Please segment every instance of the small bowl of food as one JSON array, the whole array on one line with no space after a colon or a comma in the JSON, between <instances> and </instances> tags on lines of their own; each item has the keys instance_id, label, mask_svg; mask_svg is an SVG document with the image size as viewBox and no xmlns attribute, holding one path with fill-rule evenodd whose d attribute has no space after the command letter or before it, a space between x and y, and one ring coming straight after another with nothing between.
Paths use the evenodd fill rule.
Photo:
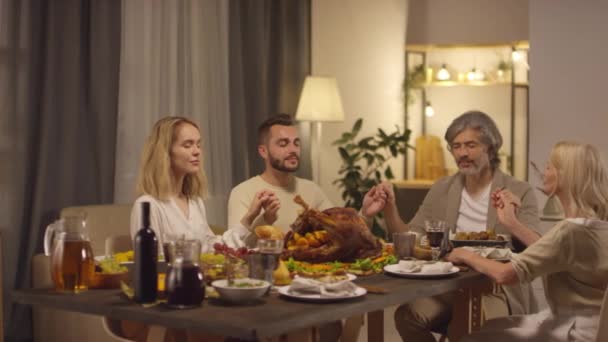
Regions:
<instances>
[{"instance_id":1,"label":"small bowl of food","mask_svg":"<svg viewBox=\"0 0 608 342\"><path fill-rule=\"evenodd\" d=\"M222 299L234 303L239 303L248 302L262 297L268 290L271 284L263 280L248 278L242 278L238 279L234 279L232 283L229 283L227 279L214 280L212 283L213 288L217 291Z\"/></svg>"},{"instance_id":2,"label":"small bowl of food","mask_svg":"<svg viewBox=\"0 0 608 342\"><path fill-rule=\"evenodd\" d=\"M116 273L112 273L94 272L91 278L89 286L90 289L117 289L121 288L121 282L127 282L129 277L127 272Z\"/></svg>"},{"instance_id":3,"label":"small bowl of food","mask_svg":"<svg viewBox=\"0 0 608 342\"><path fill-rule=\"evenodd\" d=\"M94 289L115 289L120 288L122 282L127 282L129 278L128 269L120 264L119 261L112 257L102 257L95 260L95 269L90 279L89 288Z\"/></svg>"}]
</instances>

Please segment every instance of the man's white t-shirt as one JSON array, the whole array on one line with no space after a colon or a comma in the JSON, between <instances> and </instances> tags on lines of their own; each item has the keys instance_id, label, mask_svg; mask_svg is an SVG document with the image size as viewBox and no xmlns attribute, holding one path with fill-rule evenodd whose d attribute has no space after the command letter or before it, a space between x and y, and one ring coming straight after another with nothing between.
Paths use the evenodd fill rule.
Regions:
<instances>
[{"instance_id":1,"label":"man's white t-shirt","mask_svg":"<svg viewBox=\"0 0 608 342\"><path fill-rule=\"evenodd\" d=\"M309 180L293 177L288 187L281 187L272 185L266 182L262 177L258 175L243 182L232 189L229 199L228 208L228 228L238 227L240 221L247 211L255 195L258 191L265 190L273 191L280 202L280 208L278 212L278 218L272 225L279 228L284 232L290 231L290 226L296 219L303 208L294 202L294 196L299 195L312 208L320 210L324 210L334 206L329 200L317 184ZM264 220L263 211L253 222L250 228L254 228L259 225L263 225L267 224Z\"/></svg>"},{"instance_id":2,"label":"man's white t-shirt","mask_svg":"<svg viewBox=\"0 0 608 342\"><path fill-rule=\"evenodd\" d=\"M461 199L456 226L456 232L476 232L485 231L488 229L487 222L488 209L490 198L491 183L475 198L469 195L465 188L462 189Z\"/></svg>"}]
</instances>

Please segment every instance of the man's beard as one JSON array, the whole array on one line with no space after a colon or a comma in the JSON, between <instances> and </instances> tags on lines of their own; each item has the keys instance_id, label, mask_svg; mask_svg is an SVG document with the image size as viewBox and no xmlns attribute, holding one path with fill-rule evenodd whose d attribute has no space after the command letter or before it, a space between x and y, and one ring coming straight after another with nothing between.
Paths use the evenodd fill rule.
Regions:
<instances>
[{"instance_id":1,"label":"man's beard","mask_svg":"<svg viewBox=\"0 0 608 342\"><path fill-rule=\"evenodd\" d=\"M489 165L489 158L487 154L481 156L476 160L472 160L468 158L462 158L457 162L459 170L461 173L467 176L477 175L480 174L483 169ZM470 165L469 167L465 168L461 168L459 164L463 161L467 161Z\"/></svg>"},{"instance_id":2,"label":"man's beard","mask_svg":"<svg viewBox=\"0 0 608 342\"><path fill-rule=\"evenodd\" d=\"M290 155L286 158L282 160L278 159L271 155L269 155L270 159L270 163L273 168L279 171L284 172L295 172L298 170L299 166L299 157L296 155ZM296 166L294 167L287 167L285 164L286 159L294 157L294 156L297 158L298 162Z\"/></svg>"}]
</instances>

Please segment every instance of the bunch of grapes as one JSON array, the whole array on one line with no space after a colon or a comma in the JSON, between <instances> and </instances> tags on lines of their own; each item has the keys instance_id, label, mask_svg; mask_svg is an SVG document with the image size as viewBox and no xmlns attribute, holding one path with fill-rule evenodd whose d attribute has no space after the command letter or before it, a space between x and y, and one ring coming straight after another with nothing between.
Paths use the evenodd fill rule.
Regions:
<instances>
[{"instance_id":1,"label":"bunch of grapes","mask_svg":"<svg viewBox=\"0 0 608 342\"><path fill-rule=\"evenodd\" d=\"M217 243L216 242L213 246L215 250L215 253L220 254L222 254L228 257L230 257L242 259L248 255L254 253L253 251L245 247L241 247L236 249L230 247L225 244Z\"/></svg>"}]
</instances>

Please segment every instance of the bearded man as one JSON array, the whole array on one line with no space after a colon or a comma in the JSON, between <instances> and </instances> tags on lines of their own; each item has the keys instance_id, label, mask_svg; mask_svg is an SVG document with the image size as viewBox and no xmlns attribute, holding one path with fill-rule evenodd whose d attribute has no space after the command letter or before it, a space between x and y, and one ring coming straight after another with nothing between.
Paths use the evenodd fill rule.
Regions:
<instances>
[{"instance_id":1,"label":"bearded man","mask_svg":"<svg viewBox=\"0 0 608 342\"><path fill-rule=\"evenodd\" d=\"M392 184L385 182L371 189L363 203L376 201L378 191L386 194L386 204L383 209L388 229L392 232L414 231L424 235L425 220L438 219L445 221L457 232L476 232L494 229L496 233L509 236L514 250L519 251L534 243L541 235L537 232L540 223L536 199L532 188L528 183L517 180L501 171L499 167L500 161L498 153L502 145L502 137L494 122L487 114L477 111L469 111L456 118L450 125L445 134L446 142L459 171L454 175L440 179L432 186L413 219L407 224L402 221L397 210ZM444 332L451 318L454 292L442 295L417 300L399 307L395 314L395 323L403 341L431 342L435 340L431 332ZM484 312L487 319L509 314L523 314L534 313L537 308L530 286L515 286L503 286L502 292L484 297ZM504 208L512 205L516 207L517 220L513 220ZM368 214L375 214L377 210L370 210Z\"/></svg>"},{"instance_id":2,"label":"bearded man","mask_svg":"<svg viewBox=\"0 0 608 342\"><path fill-rule=\"evenodd\" d=\"M293 201L294 195L300 195L312 208L323 210L333 206L321 189L314 182L294 176L299 167L301 146L297 128L291 116L286 114L278 114L267 119L258 127L258 153L264 160L265 168L262 174L253 177L241 183L232 189L229 199L228 208L228 226L232 227L239 222L252 229L260 225L272 225L281 229L285 233L290 230L290 225L296 220L300 206ZM254 247L255 241L250 239L246 244Z\"/></svg>"}]
</instances>

